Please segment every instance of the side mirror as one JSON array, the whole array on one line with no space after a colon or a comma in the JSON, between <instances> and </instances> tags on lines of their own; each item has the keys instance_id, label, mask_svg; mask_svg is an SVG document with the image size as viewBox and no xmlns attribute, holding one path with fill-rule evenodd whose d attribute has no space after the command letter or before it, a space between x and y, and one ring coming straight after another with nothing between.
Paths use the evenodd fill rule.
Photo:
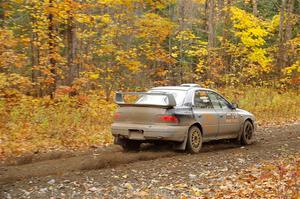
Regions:
<instances>
[{"instance_id":1,"label":"side mirror","mask_svg":"<svg viewBox=\"0 0 300 199\"><path fill-rule=\"evenodd\" d=\"M234 103L232 103L232 109L237 109L238 108L238 104Z\"/></svg>"}]
</instances>

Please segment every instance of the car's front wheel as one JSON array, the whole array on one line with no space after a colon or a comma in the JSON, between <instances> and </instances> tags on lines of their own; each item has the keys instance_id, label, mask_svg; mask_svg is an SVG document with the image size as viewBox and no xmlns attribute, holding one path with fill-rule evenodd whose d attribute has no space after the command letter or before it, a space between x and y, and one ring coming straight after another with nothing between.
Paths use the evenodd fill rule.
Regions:
<instances>
[{"instance_id":1,"label":"car's front wheel","mask_svg":"<svg viewBox=\"0 0 300 199\"><path fill-rule=\"evenodd\" d=\"M253 143L254 131L254 127L252 123L248 120L246 120L244 124L243 129L241 136L241 139L240 140L242 145L249 145Z\"/></svg>"},{"instance_id":2,"label":"car's front wheel","mask_svg":"<svg viewBox=\"0 0 300 199\"><path fill-rule=\"evenodd\" d=\"M191 126L188 132L187 149L190 153L197 153L201 150L202 146L203 139L202 136L201 130L196 126Z\"/></svg>"}]
</instances>

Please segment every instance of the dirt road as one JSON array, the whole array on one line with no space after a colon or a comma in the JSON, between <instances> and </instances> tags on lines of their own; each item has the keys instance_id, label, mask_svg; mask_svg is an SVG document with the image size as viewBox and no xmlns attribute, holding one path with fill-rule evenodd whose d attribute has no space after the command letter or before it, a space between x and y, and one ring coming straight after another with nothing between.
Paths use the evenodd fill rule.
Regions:
<instances>
[{"instance_id":1,"label":"dirt road","mask_svg":"<svg viewBox=\"0 0 300 199\"><path fill-rule=\"evenodd\" d=\"M224 141L205 144L201 153L194 155L174 151L167 147L146 146L141 152L133 153L123 153L119 147L114 146L77 153L24 157L11 165L0 165L0 198L119 198L201 198L220 197L218 190L234 190L242 189L241 183L234 184L233 179L240 180L242 171L248 173L254 171L249 168L259 168L263 165L268 165L272 162L291 159L300 155L300 124L291 124L289 125L268 127L259 129L256 135L256 143L250 146L243 147ZM290 192L297 193L300 189L296 178L294 189ZM289 192L277 192L285 196ZM259 179L252 174L253 181Z\"/></svg>"}]
</instances>

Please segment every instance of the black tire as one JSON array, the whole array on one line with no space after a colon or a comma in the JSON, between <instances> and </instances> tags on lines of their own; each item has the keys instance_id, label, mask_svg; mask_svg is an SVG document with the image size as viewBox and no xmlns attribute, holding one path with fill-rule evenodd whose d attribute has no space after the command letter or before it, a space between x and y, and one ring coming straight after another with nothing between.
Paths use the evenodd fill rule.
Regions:
<instances>
[{"instance_id":1,"label":"black tire","mask_svg":"<svg viewBox=\"0 0 300 199\"><path fill-rule=\"evenodd\" d=\"M196 126L191 126L188 132L187 148L188 152L193 153L199 153L202 147L202 143L203 141L201 130Z\"/></svg>"},{"instance_id":2,"label":"black tire","mask_svg":"<svg viewBox=\"0 0 300 199\"><path fill-rule=\"evenodd\" d=\"M139 141L135 140L124 140L121 146L122 146L123 150L126 151L138 151L140 148L141 143Z\"/></svg>"},{"instance_id":3,"label":"black tire","mask_svg":"<svg viewBox=\"0 0 300 199\"><path fill-rule=\"evenodd\" d=\"M246 120L243 126L243 130L241 135L241 139L240 140L242 145L249 145L253 143L254 133L254 127L252 123L248 120Z\"/></svg>"}]
</instances>

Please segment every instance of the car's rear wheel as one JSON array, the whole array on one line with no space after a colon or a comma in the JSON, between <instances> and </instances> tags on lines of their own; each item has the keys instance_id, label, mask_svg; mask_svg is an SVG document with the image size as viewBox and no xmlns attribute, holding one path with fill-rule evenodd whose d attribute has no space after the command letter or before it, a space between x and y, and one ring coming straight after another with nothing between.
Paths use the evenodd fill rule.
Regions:
<instances>
[{"instance_id":1,"label":"car's rear wheel","mask_svg":"<svg viewBox=\"0 0 300 199\"><path fill-rule=\"evenodd\" d=\"M191 126L188 132L187 148L188 152L193 153L197 153L201 150L202 146L203 139L202 136L201 130L196 126Z\"/></svg>"},{"instance_id":2,"label":"car's rear wheel","mask_svg":"<svg viewBox=\"0 0 300 199\"><path fill-rule=\"evenodd\" d=\"M136 140L131 140L127 139L129 140L124 140L122 144L122 147L124 151L138 151L140 148L141 142L140 142Z\"/></svg>"},{"instance_id":3,"label":"car's rear wheel","mask_svg":"<svg viewBox=\"0 0 300 199\"><path fill-rule=\"evenodd\" d=\"M254 131L254 127L252 123L248 120L246 120L243 127L243 131L241 137L241 144L244 145L249 145L253 143Z\"/></svg>"}]
</instances>

